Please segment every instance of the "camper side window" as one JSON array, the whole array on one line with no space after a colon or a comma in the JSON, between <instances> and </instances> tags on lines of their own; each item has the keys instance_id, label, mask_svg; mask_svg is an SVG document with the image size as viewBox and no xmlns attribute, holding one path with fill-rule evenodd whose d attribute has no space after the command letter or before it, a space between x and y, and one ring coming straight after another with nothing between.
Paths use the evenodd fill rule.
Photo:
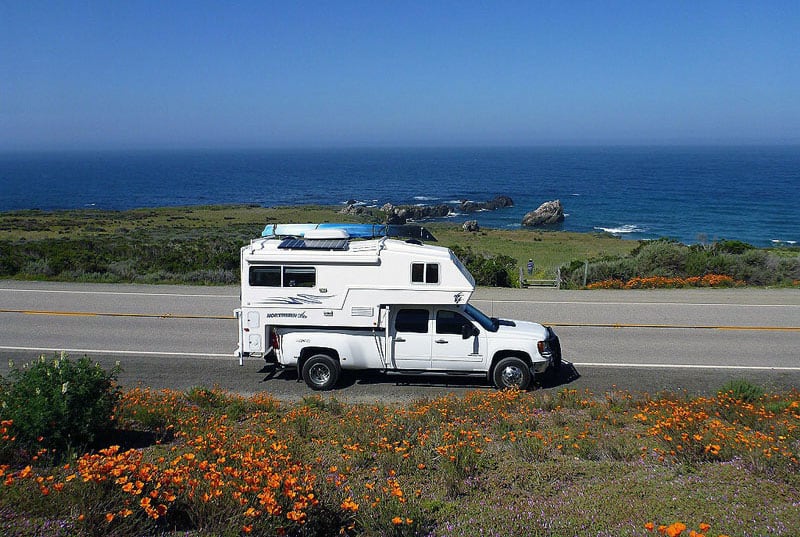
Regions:
<instances>
[{"instance_id":1,"label":"camper side window","mask_svg":"<svg viewBox=\"0 0 800 537\"><path fill-rule=\"evenodd\" d=\"M277 266L251 266L249 270L249 285L254 286L281 287L281 267Z\"/></svg>"},{"instance_id":2,"label":"camper side window","mask_svg":"<svg viewBox=\"0 0 800 537\"><path fill-rule=\"evenodd\" d=\"M398 311L395 321L395 332L428 333L428 327L429 311L426 309L403 309Z\"/></svg>"},{"instance_id":3,"label":"camper side window","mask_svg":"<svg viewBox=\"0 0 800 537\"><path fill-rule=\"evenodd\" d=\"M315 287L316 283L315 267L285 267L284 272L283 287Z\"/></svg>"},{"instance_id":4,"label":"camper side window","mask_svg":"<svg viewBox=\"0 0 800 537\"><path fill-rule=\"evenodd\" d=\"M422 283L435 284L439 283L439 265L435 263L412 263L411 269L412 283Z\"/></svg>"},{"instance_id":5,"label":"camper side window","mask_svg":"<svg viewBox=\"0 0 800 537\"><path fill-rule=\"evenodd\" d=\"M313 267L292 267L270 266L251 266L249 270L249 286L278 287L316 287L316 269Z\"/></svg>"}]
</instances>

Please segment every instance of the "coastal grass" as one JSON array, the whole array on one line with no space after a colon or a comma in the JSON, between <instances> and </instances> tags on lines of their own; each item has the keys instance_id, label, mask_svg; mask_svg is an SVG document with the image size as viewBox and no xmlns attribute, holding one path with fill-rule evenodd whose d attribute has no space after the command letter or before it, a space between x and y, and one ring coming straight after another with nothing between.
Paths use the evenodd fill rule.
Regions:
<instances>
[{"instance_id":1,"label":"coastal grass","mask_svg":"<svg viewBox=\"0 0 800 537\"><path fill-rule=\"evenodd\" d=\"M340 213L338 207L316 206L261 207L256 205L217 205L207 206L147 208L124 211L79 210L49 211L28 210L0 213L0 278L101 282L208 284L236 284L239 280L239 249L260 235L266 224L338 222L381 223L379 211L358 215ZM527 229L482 229L476 232L465 232L457 222L422 222L439 241L435 243L458 251L480 285L516 286L520 269L526 279L554 280L560 275L563 287L579 288L589 284L606 288L625 288L632 282L646 286L686 286L696 282L730 282L734 285L800 287L800 247L756 248L739 241L686 245L667 239L652 241L623 240L606 233L581 233ZM526 275L529 258L536 264L532 275Z\"/></svg>"},{"instance_id":2,"label":"coastal grass","mask_svg":"<svg viewBox=\"0 0 800 537\"><path fill-rule=\"evenodd\" d=\"M317 206L266 207L250 205L220 205L212 206L172 207L137 209L124 211L80 210L50 211L29 210L0 213L0 278L157 283L237 283L239 248L260 235L265 225L271 223L361 222L379 223L374 217L340 214L337 207ZM486 229L473 233L464 232L458 224L424 223L443 246L469 248L483 256L510 256L524 269L529 259L534 259L536 269L534 277L554 278L559 266L574 260L627 254L639 244L603 234Z\"/></svg>"},{"instance_id":3,"label":"coastal grass","mask_svg":"<svg viewBox=\"0 0 800 537\"><path fill-rule=\"evenodd\" d=\"M4 535L249 535L418 535L445 536L499 535L570 536L579 535L646 536L658 527L689 528L708 536L794 535L799 524L800 393L768 394L759 389L740 386L708 398L666 393L655 396L616 391L600 394L566 389L556 392L480 391L399 405L376 403L346 404L332 397L310 396L299 402L283 403L266 392L247 397L200 386L187 392L155 391L140 387L124 392L115 413L120 428L115 441L54 467L43 461L19 459L0 466L0 527ZM0 431L6 454L13 449L13 424L4 421Z\"/></svg>"},{"instance_id":4,"label":"coastal grass","mask_svg":"<svg viewBox=\"0 0 800 537\"><path fill-rule=\"evenodd\" d=\"M474 233L464 232L460 226L434 223L427 226L441 244L451 248L455 246L472 249L478 253L490 256L505 255L512 257L517 261L518 267L527 270L527 263L530 258L534 261L534 272L531 278L550 279L555 278L558 268L575 260L585 260L629 255L638 245L638 241L627 241L605 233L585 233L523 229L506 230L500 229L486 228Z\"/></svg>"}]
</instances>

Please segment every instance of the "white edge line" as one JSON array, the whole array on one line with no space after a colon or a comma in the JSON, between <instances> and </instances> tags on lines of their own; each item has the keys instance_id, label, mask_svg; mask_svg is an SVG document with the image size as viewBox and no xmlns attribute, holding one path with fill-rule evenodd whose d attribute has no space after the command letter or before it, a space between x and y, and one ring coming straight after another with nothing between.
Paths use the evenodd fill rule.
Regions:
<instances>
[{"instance_id":1,"label":"white edge line","mask_svg":"<svg viewBox=\"0 0 800 537\"><path fill-rule=\"evenodd\" d=\"M89 354L135 355L150 356L175 356L197 358L206 358L210 359L221 358L235 358L234 353L226 354L205 353L183 352L151 351L121 350L99 349L79 349L59 348L27 347L0 346L0 350L17 351L58 352Z\"/></svg>"},{"instance_id":2,"label":"white edge line","mask_svg":"<svg viewBox=\"0 0 800 537\"><path fill-rule=\"evenodd\" d=\"M543 301L521 300L478 298L472 298L470 302L485 302L511 304L563 305L595 306L682 306L705 307L713 306L716 307L755 308L800 308L799 304L742 304L720 303L659 302L605 302L583 301L574 300L572 301Z\"/></svg>"},{"instance_id":3,"label":"white edge line","mask_svg":"<svg viewBox=\"0 0 800 537\"><path fill-rule=\"evenodd\" d=\"M646 369L685 369L748 370L777 371L796 371L800 372L800 367L768 366L749 366L727 365L711 365L689 364L660 364L644 363L640 364L622 363L577 362L571 364L575 366L596 367L637 368Z\"/></svg>"},{"instance_id":4,"label":"white edge line","mask_svg":"<svg viewBox=\"0 0 800 537\"><path fill-rule=\"evenodd\" d=\"M786 371L800 371L800 367L764 366L709 365L689 364L661 364L643 363L639 364L621 363L579 362L571 362L572 366L596 367L634 368L645 369L682 369L737 370ZM197 358L235 358L233 354L199 353L156 351L113 350L105 349L73 349L26 347L0 346L0 350L12 350L46 352L61 352L91 354L132 355L155 356L177 356Z\"/></svg>"}]
</instances>

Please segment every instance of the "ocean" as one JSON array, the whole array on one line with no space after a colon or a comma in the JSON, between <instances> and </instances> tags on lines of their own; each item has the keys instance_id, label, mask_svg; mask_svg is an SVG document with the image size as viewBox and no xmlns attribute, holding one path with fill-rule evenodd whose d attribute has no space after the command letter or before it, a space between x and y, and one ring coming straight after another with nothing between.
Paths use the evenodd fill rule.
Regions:
<instances>
[{"instance_id":1,"label":"ocean","mask_svg":"<svg viewBox=\"0 0 800 537\"><path fill-rule=\"evenodd\" d=\"M515 204L512 208L448 217L453 223L475 218L483 227L520 228L523 215L549 200L560 199L568 216L559 229L582 232L606 231L627 239L672 238L688 244L721 240L740 240L757 246L794 245L800 238L800 147L614 147L268 150L34 153L0 154L0 211L23 209L44 210L94 208L119 210L143 207L245 203L269 206L304 204L342 205L351 199L367 205L456 203L460 200L486 201L503 194L512 198Z\"/></svg>"}]
</instances>

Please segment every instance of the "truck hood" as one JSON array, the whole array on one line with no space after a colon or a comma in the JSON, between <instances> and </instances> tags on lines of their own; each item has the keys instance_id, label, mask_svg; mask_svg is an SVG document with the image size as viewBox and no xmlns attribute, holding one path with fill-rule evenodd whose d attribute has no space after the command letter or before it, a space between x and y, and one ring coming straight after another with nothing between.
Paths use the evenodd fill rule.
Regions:
<instances>
[{"instance_id":1,"label":"truck hood","mask_svg":"<svg viewBox=\"0 0 800 537\"><path fill-rule=\"evenodd\" d=\"M505 320L506 322L501 321L497 331L493 333L489 332L489 337L522 338L529 338L535 341L544 340L546 337L546 329L541 324L525 321L511 320L512 326Z\"/></svg>"}]
</instances>

